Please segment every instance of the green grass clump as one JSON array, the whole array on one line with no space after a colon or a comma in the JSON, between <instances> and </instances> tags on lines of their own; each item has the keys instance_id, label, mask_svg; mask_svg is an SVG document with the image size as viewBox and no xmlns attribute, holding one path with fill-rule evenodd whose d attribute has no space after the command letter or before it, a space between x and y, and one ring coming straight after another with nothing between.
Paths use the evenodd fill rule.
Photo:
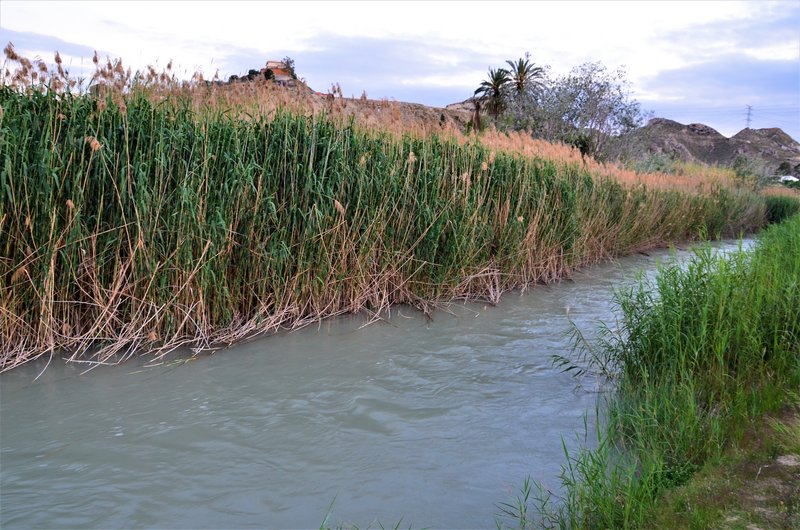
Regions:
<instances>
[{"instance_id":1,"label":"green grass clump","mask_svg":"<svg viewBox=\"0 0 800 530\"><path fill-rule=\"evenodd\" d=\"M800 212L800 200L792 197L782 196L771 196L769 195L765 197L766 205L767 219L769 223L778 223Z\"/></svg>"},{"instance_id":2,"label":"green grass clump","mask_svg":"<svg viewBox=\"0 0 800 530\"><path fill-rule=\"evenodd\" d=\"M752 419L743 437L725 451L720 458L712 458L685 484L666 493L656 507L650 527L657 528L727 528L731 529L764 528L800 528L800 484L797 480L795 460L800 456L800 407L790 404L774 414Z\"/></svg>"},{"instance_id":3,"label":"green grass clump","mask_svg":"<svg viewBox=\"0 0 800 530\"><path fill-rule=\"evenodd\" d=\"M697 251L688 265L672 264L660 267L657 278L617 294L621 317L615 328L606 327L597 350L589 352L593 366L615 376L615 388L598 432L599 448L570 455L562 476L566 493L561 505L541 508L542 524L578 528L645 528L663 492L683 484L705 463L720 456L725 447L741 437L751 419L781 407L800 387L800 216L796 216L762 234L754 250L721 256L708 247Z\"/></svg>"},{"instance_id":4,"label":"green grass clump","mask_svg":"<svg viewBox=\"0 0 800 530\"><path fill-rule=\"evenodd\" d=\"M346 312L379 311L391 304L408 303L427 310L433 301L472 298L494 301L507 289L562 277L578 266L634 250L707 235L732 235L764 225L764 199L751 193L724 188L706 194L627 186L591 175L583 166L489 149L478 141L435 134L399 134L361 128L355 122L279 109L271 113L203 101L206 88L154 92L134 84L118 92L97 90L86 96L65 91L0 88L0 371L57 349L77 358L88 350L96 361L118 360L151 348L161 352L180 345L204 348Z\"/></svg>"}]
</instances>

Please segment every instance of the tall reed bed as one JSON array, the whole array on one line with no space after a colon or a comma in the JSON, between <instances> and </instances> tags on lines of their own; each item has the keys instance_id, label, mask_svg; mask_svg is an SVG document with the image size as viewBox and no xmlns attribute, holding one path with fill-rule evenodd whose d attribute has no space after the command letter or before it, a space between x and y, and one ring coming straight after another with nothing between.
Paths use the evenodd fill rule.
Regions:
<instances>
[{"instance_id":1,"label":"tall reed bed","mask_svg":"<svg viewBox=\"0 0 800 530\"><path fill-rule=\"evenodd\" d=\"M662 492L683 483L700 467L743 433L750 419L779 407L800 390L800 215L765 231L753 252L742 251L723 257L706 248L699 250L686 267L674 263L660 268L658 278L617 294L621 318L617 328L605 328L602 342L589 354L592 366L616 377L615 391L609 401L603 427L598 429L599 448L570 455L562 476L565 493L562 505L539 505L542 520L522 520L522 524L567 528L646 528Z\"/></svg>"},{"instance_id":2,"label":"tall reed bed","mask_svg":"<svg viewBox=\"0 0 800 530\"><path fill-rule=\"evenodd\" d=\"M800 212L800 194L794 193L784 195L776 194L765 194L765 199L767 220L770 224L780 222Z\"/></svg>"},{"instance_id":3,"label":"tall reed bed","mask_svg":"<svg viewBox=\"0 0 800 530\"><path fill-rule=\"evenodd\" d=\"M763 198L717 184L690 191L623 183L591 171L593 166L489 147L479 139L447 134L419 134L361 128L353 118L277 106L266 113L245 105L231 107L213 93L215 85L179 86L159 77L133 75L111 62L98 66L97 85L88 95L71 92L65 76L56 90L52 80L1 86L0 94L0 371L53 351L68 352L69 359L113 363L152 349L160 354L179 346L205 348L347 312L378 311L402 302L427 310L439 300L484 299L495 302L504 290L565 277L574 267L627 252L704 235L730 235L760 227L765 221Z\"/></svg>"}]
</instances>

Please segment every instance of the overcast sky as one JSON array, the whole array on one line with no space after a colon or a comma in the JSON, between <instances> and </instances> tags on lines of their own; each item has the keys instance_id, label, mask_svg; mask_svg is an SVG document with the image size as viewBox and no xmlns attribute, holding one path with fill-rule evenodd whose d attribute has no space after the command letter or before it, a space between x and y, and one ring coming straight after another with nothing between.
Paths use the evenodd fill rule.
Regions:
<instances>
[{"instance_id":1,"label":"overcast sky","mask_svg":"<svg viewBox=\"0 0 800 530\"><path fill-rule=\"evenodd\" d=\"M536 65L547 66L558 76L586 61L600 61L611 69L625 66L634 94L646 110L683 123L702 122L730 137L746 125L747 105L751 105L752 128L779 127L800 140L800 0L624 2L223 2L50 2L3 0L0 4L0 43L13 42L20 54L50 60L57 49L75 74L89 66L95 49L103 56L118 57L135 69L148 64L164 66L172 58L181 77L200 69L209 77L217 70L222 78L263 66L267 59L294 58L298 73L314 89L324 92L336 81L348 96L362 94L440 106L468 98L489 70L529 52Z\"/></svg>"}]
</instances>

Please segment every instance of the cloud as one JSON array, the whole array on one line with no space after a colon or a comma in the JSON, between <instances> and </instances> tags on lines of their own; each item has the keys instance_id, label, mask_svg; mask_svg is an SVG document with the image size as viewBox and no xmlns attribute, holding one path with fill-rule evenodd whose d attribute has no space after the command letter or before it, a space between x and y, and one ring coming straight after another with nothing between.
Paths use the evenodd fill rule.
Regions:
<instances>
[{"instance_id":1,"label":"cloud","mask_svg":"<svg viewBox=\"0 0 800 530\"><path fill-rule=\"evenodd\" d=\"M316 90L325 91L334 83L340 83L346 95L360 95L363 90L372 98L389 98L419 102L431 105L442 105L466 99L485 76L488 67L502 65L503 60L489 54L470 52L452 46L431 44L423 39L396 38L350 37L332 35L320 35L307 49L298 51L286 50L271 51L269 55L254 49L229 49L220 62L220 68L235 73L245 73L248 69L262 67L267 59L278 59L290 54L295 61L298 72Z\"/></svg>"},{"instance_id":2,"label":"cloud","mask_svg":"<svg viewBox=\"0 0 800 530\"><path fill-rule=\"evenodd\" d=\"M91 47L63 40L53 36L30 32L16 31L0 28L0 42L4 47L8 42L12 42L18 51L27 50L33 50L46 51L51 55L41 58L47 62L52 59L52 56L56 50L63 55L68 55L78 57L92 57L95 50Z\"/></svg>"},{"instance_id":3,"label":"cloud","mask_svg":"<svg viewBox=\"0 0 800 530\"><path fill-rule=\"evenodd\" d=\"M10 3L20 11L15 27L9 10L4 8L5 25L30 31L0 30L0 39L14 42L21 53L51 59L54 49L66 56L90 58L95 49L80 43L93 38L112 52L99 51L101 56L122 56L126 64L138 69L157 60L160 65L173 58L180 76L201 68L208 77L218 68L223 77L263 66L266 60L293 56L299 73L315 90L324 91L338 81L345 94L358 96L365 90L370 98L387 98L439 106L466 99L486 76L487 68L503 66L505 61L530 49L538 66L552 65L554 74L564 73L583 60L602 60L610 69L625 63L637 98L648 108L665 117L688 121L728 120L722 126L708 123L721 131L743 126L745 105L754 105L755 116L773 121L795 137L800 137L800 109L800 4L793 2L728 4L713 2L676 10L674 3L652 3L645 5L627 3L597 6L593 4L536 4L516 13L521 21L536 17L541 27L533 34L507 27L498 38L495 28L474 29L478 10L443 4L434 7L451 17L446 27L428 17L411 25L418 15L400 4L375 11L366 30L363 23L356 24L348 9L362 10L363 4L328 9L324 3L311 9L312 20L289 34L245 21L299 17L294 4L281 7L241 4L236 12L221 12L212 26L206 16L195 25L172 25L170 11L145 23L140 21L141 4L131 4L123 17L111 20L106 10L93 13L94 4L86 4L79 20L53 28L54 37L26 25L31 19L27 3ZM639 21L625 31L617 31L623 11ZM564 10L577 13L566 31L562 23ZM77 12L73 8L50 18L66 18ZM402 34L386 30L387 26L404 28ZM171 3L168 8L178 10L186 6Z\"/></svg>"},{"instance_id":4,"label":"cloud","mask_svg":"<svg viewBox=\"0 0 800 530\"><path fill-rule=\"evenodd\" d=\"M213 66L219 70L222 77L245 73L252 68L260 68L269 59L280 59L288 55L295 59L299 75L314 89L325 92L334 83L340 83L345 94L358 96L365 90L370 98L382 98L418 102L439 107L467 98L484 77L488 67L504 64L502 59L487 53L469 52L454 46L432 44L424 39L404 38L350 37L329 34L321 34L303 44L300 50L288 48L265 51L254 48L227 45L214 51L215 59ZM4 42L12 41L22 55L40 54L48 62L56 49L65 57L91 58L95 50L89 46L38 33L1 29L0 37ZM187 39L177 38L168 48L172 54L182 47L192 47ZM123 57L126 63L140 68L160 58L144 58L136 65L136 58ZM107 20L102 23L123 33L132 29L124 23ZM164 37L142 29L142 33L148 41L159 40ZM100 57L109 56L113 58L119 54L99 50ZM214 71L205 71L206 76L213 75ZM159 62L165 63L163 56Z\"/></svg>"},{"instance_id":5,"label":"cloud","mask_svg":"<svg viewBox=\"0 0 800 530\"><path fill-rule=\"evenodd\" d=\"M800 25L800 3L758 3L759 12L745 19L709 22L684 29L673 30L665 34L665 41L685 59L685 64L675 68L665 69L638 80L636 91L643 106L654 110L657 115L685 122L700 122L708 124L729 136L746 127L747 106L751 105L751 126L755 128L778 126L795 138L800 138L800 35L797 30Z\"/></svg>"},{"instance_id":6,"label":"cloud","mask_svg":"<svg viewBox=\"0 0 800 530\"><path fill-rule=\"evenodd\" d=\"M730 54L710 61L678 69L663 71L647 80L642 87L644 91L657 94L659 98L676 101L691 101L697 104L716 106L721 102L738 104L777 103L788 105L797 105L800 97L800 63L793 60L760 60L741 54Z\"/></svg>"},{"instance_id":7,"label":"cloud","mask_svg":"<svg viewBox=\"0 0 800 530\"><path fill-rule=\"evenodd\" d=\"M664 71L650 78L642 87L645 97L639 97L644 107L654 110L657 115L685 122L702 122L729 136L746 126L746 106L751 105L752 128L781 127L794 138L800 138L800 62L793 60L759 60L743 54L730 54L707 62L683 68Z\"/></svg>"},{"instance_id":8,"label":"cloud","mask_svg":"<svg viewBox=\"0 0 800 530\"><path fill-rule=\"evenodd\" d=\"M703 62L722 54L738 53L758 58L766 58L788 60L800 60L800 36L797 29L800 25L800 3L772 3L763 5L761 10L752 17L730 20L709 22L667 32L663 36L664 40L691 63Z\"/></svg>"}]
</instances>

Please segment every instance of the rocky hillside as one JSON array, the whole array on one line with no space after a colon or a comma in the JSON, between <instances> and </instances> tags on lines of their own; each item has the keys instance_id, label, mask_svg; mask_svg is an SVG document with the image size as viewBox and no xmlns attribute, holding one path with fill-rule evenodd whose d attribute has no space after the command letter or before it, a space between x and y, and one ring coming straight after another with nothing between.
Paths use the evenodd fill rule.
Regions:
<instances>
[{"instance_id":1,"label":"rocky hillside","mask_svg":"<svg viewBox=\"0 0 800 530\"><path fill-rule=\"evenodd\" d=\"M323 97L317 99L323 108L335 106L338 113L348 116L353 116L366 125L394 123L408 129L414 129L432 131L453 129L463 131L471 117L471 113L462 110L431 107L417 103L383 100L374 100L363 98L337 98L332 101Z\"/></svg>"},{"instance_id":2,"label":"rocky hillside","mask_svg":"<svg viewBox=\"0 0 800 530\"><path fill-rule=\"evenodd\" d=\"M306 84L305 79L297 77L292 63L288 66L285 59L281 61L267 61L266 66L259 69L250 69L247 75L231 75L227 81L208 82L209 85L244 87L252 91L255 87L270 88L282 91L285 100L293 101L314 112L327 112L347 118L353 118L365 126L380 125L410 130L429 131L464 130L472 117L472 113L470 109L430 107L422 104L383 99L379 100L368 99L366 93L359 97L345 97L337 83L326 93L316 91Z\"/></svg>"},{"instance_id":3,"label":"rocky hillside","mask_svg":"<svg viewBox=\"0 0 800 530\"><path fill-rule=\"evenodd\" d=\"M663 118L654 118L645 126L618 139L608 155L629 160L640 160L655 155L664 156L671 159L724 166L733 166L740 157L752 162L761 163L767 172L774 174L786 172L787 162L791 173L800 174L800 144L779 128L753 129L744 129L729 139L712 128L702 124L692 124L686 125Z\"/></svg>"},{"instance_id":4,"label":"rocky hillside","mask_svg":"<svg viewBox=\"0 0 800 530\"><path fill-rule=\"evenodd\" d=\"M702 163L729 167L743 160L751 167L757 167L759 173L775 175L791 173L800 176L800 144L780 129L744 129L729 139L712 128L702 124L685 125L668 119L656 118L643 127L610 142L604 153L607 159L629 161L645 160L654 156L662 156L667 159ZM324 94L313 90L300 79L280 80L274 75L267 75L269 68L250 70L248 76L234 76L225 84L254 82L279 83L289 92L304 100L304 104L315 111L328 111L346 117L352 117L367 126L381 124L428 131L443 130L464 130L471 121L475 110L474 97L439 109L415 103L368 99L365 94L358 98L344 98L341 92Z\"/></svg>"}]
</instances>

